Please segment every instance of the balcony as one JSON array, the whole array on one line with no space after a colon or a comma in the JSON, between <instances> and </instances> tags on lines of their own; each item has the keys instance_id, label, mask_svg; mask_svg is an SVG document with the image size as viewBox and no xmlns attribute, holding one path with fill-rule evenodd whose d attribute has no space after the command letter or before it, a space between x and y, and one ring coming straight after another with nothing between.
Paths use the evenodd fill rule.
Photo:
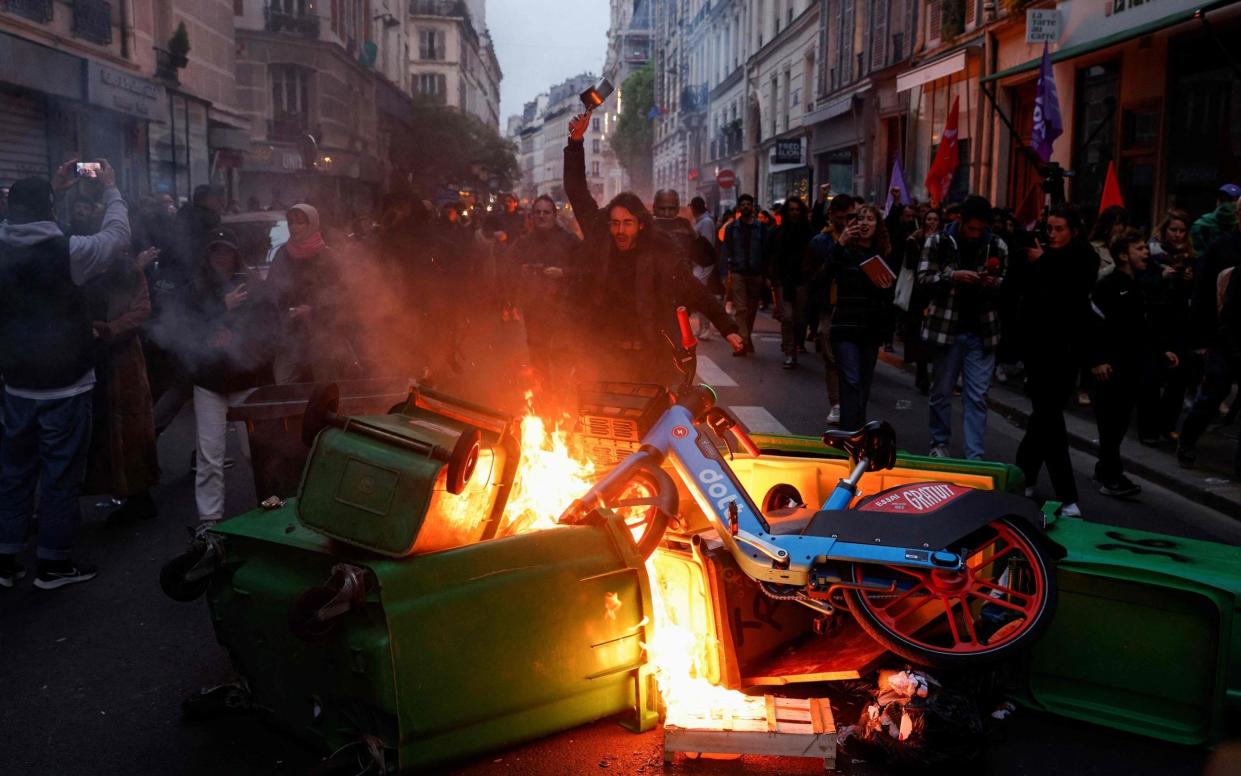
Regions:
<instances>
[{"instance_id":1,"label":"balcony","mask_svg":"<svg viewBox=\"0 0 1241 776\"><path fill-rule=\"evenodd\" d=\"M109 46L112 42L112 9L110 3L99 0L75 0L73 4L72 33L75 37L103 46Z\"/></svg>"},{"instance_id":2,"label":"balcony","mask_svg":"<svg viewBox=\"0 0 1241 776\"><path fill-rule=\"evenodd\" d=\"M268 122L268 139L278 141L296 141L311 133L307 116L300 114L279 114Z\"/></svg>"},{"instance_id":3,"label":"balcony","mask_svg":"<svg viewBox=\"0 0 1241 776\"><path fill-rule=\"evenodd\" d=\"M38 23L47 23L53 20L53 0L0 0L0 10L27 18Z\"/></svg>"},{"instance_id":4,"label":"balcony","mask_svg":"<svg viewBox=\"0 0 1241 776\"><path fill-rule=\"evenodd\" d=\"M268 6L265 10L265 27L268 32L290 34L313 39L318 39L320 32L320 17L315 13L288 13L280 11Z\"/></svg>"},{"instance_id":5,"label":"balcony","mask_svg":"<svg viewBox=\"0 0 1241 776\"><path fill-rule=\"evenodd\" d=\"M465 3L461 0L409 0L409 14L414 15L452 17L466 17Z\"/></svg>"},{"instance_id":6,"label":"balcony","mask_svg":"<svg viewBox=\"0 0 1241 776\"><path fill-rule=\"evenodd\" d=\"M697 114L705 112L708 106L708 88L706 84L694 86L688 86L683 89L681 95L681 107L683 112L687 114Z\"/></svg>"}]
</instances>

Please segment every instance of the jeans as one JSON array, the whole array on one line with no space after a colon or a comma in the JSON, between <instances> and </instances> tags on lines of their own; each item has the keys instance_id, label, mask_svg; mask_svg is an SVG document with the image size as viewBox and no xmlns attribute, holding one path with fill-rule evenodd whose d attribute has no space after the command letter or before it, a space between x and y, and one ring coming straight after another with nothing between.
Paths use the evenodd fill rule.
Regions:
<instances>
[{"instance_id":1,"label":"jeans","mask_svg":"<svg viewBox=\"0 0 1241 776\"><path fill-rule=\"evenodd\" d=\"M1069 445L1064 417L1064 408L1076 385L1077 369L1068 357L1058 362L1045 355L1031 356L1026 359L1026 388L1031 400L1032 409L1028 419L1026 432L1017 450L1016 463L1023 471L1028 487L1036 484L1040 470L1045 462L1057 500L1065 504L1074 504L1079 500L1069 452Z\"/></svg>"},{"instance_id":2,"label":"jeans","mask_svg":"<svg viewBox=\"0 0 1241 776\"><path fill-rule=\"evenodd\" d=\"M783 288L780 296L781 308L781 349L785 356L790 356L796 361L798 348L804 349L806 329L805 311L807 300L807 287L800 285L792 288L788 287Z\"/></svg>"},{"instance_id":3,"label":"jeans","mask_svg":"<svg viewBox=\"0 0 1241 776\"><path fill-rule=\"evenodd\" d=\"M731 291L730 298L735 308L735 319L740 329L739 333L743 340L747 350L754 351L752 333L764 287L765 281L762 275L746 275L734 272L730 274Z\"/></svg>"},{"instance_id":4,"label":"jeans","mask_svg":"<svg viewBox=\"0 0 1241 776\"><path fill-rule=\"evenodd\" d=\"M1217 348L1213 348L1208 352L1204 379L1191 408L1184 419L1178 445L1183 449L1192 451L1210 423L1217 415L1220 405L1227 397L1234 382L1241 380L1241 364L1231 360ZM1233 463L1235 476L1241 477L1241 440L1238 440Z\"/></svg>"},{"instance_id":5,"label":"jeans","mask_svg":"<svg viewBox=\"0 0 1241 776\"><path fill-rule=\"evenodd\" d=\"M963 424L966 458L970 460L982 460L985 453L985 437L988 410L987 395L995 364L995 351L985 349L979 336L972 333L957 334L952 345L938 347L935 352L934 365L934 379L930 396L930 425L932 446L949 446L952 428L952 406L953 390L959 375L963 375Z\"/></svg>"},{"instance_id":6,"label":"jeans","mask_svg":"<svg viewBox=\"0 0 1241 776\"><path fill-rule=\"evenodd\" d=\"M1099 456L1095 468L1095 479L1102 483L1113 484L1123 475L1123 465L1120 453L1121 446L1130 424L1142 379L1141 367L1137 364L1113 364L1114 372L1106 382L1097 382L1095 390L1095 409L1099 440Z\"/></svg>"},{"instance_id":7,"label":"jeans","mask_svg":"<svg viewBox=\"0 0 1241 776\"><path fill-rule=\"evenodd\" d=\"M45 560L64 560L70 557L76 528L81 518L78 502L84 477L92 423L92 391L68 398L44 401L21 398L4 392L3 403L5 434L0 454L0 554L19 554L25 547L29 522L33 515L35 487L39 485L38 532L37 558Z\"/></svg>"},{"instance_id":8,"label":"jeans","mask_svg":"<svg viewBox=\"0 0 1241 776\"><path fill-rule=\"evenodd\" d=\"M867 406L879 350L879 343L858 342L849 340L833 340L831 344L837 366L840 397L840 427L845 430L858 430L866 423Z\"/></svg>"},{"instance_id":9,"label":"jeans","mask_svg":"<svg viewBox=\"0 0 1241 776\"><path fill-rule=\"evenodd\" d=\"M197 436L195 492L197 510L200 521L219 520L224 517L225 497L224 461L226 448L227 414L230 403L246 395L246 390L223 395L195 385L193 391Z\"/></svg>"},{"instance_id":10,"label":"jeans","mask_svg":"<svg viewBox=\"0 0 1241 776\"><path fill-rule=\"evenodd\" d=\"M830 339L830 335L832 316L832 310L829 306L826 312L820 312L817 319L818 323L817 348L824 362L825 385L830 405L837 406L841 404L839 384L839 377L833 348Z\"/></svg>"}]
</instances>

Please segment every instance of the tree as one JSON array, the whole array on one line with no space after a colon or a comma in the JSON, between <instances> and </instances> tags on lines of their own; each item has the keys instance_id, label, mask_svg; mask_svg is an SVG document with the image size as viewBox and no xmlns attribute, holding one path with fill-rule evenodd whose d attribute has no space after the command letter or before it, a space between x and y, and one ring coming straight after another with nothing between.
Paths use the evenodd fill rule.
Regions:
<instances>
[{"instance_id":1,"label":"tree","mask_svg":"<svg viewBox=\"0 0 1241 776\"><path fill-rule=\"evenodd\" d=\"M168 42L168 51L175 68L184 68L188 63L188 54L190 50L190 43L187 29L185 23L181 21Z\"/></svg>"},{"instance_id":2,"label":"tree","mask_svg":"<svg viewBox=\"0 0 1241 776\"><path fill-rule=\"evenodd\" d=\"M633 189L640 192L649 192L652 185L652 162L653 132L650 114L654 105L654 77L653 64L649 62L625 79L622 86L623 104L611 145L622 165L630 177Z\"/></svg>"},{"instance_id":3,"label":"tree","mask_svg":"<svg viewBox=\"0 0 1241 776\"><path fill-rule=\"evenodd\" d=\"M501 137L496 131L471 114L416 96L411 115L411 132L404 138L393 142L394 159L399 167L411 170L414 184L430 192L443 186L472 185L484 186L494 178L500 190L510 190L520 176L515 145Z\"/></svg>"}]
</instances>

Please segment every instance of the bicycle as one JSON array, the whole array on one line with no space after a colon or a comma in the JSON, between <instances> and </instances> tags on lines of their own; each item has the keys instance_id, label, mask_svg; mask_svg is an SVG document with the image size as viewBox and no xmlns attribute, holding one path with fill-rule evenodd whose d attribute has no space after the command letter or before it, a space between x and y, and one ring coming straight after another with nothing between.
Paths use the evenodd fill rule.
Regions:
<instances>
[{"instance_id":1,"label":"bicycle","mask_svg":"<svg viewBox=\"0 0 1241 776\"><path fill-rule=\"evenodd\" d=\"M561 514L561 523L579 523L599 507L640 515L628 523L644 558L658 547L670 521L678 519L679 497L668 463L740 567L772 599L797 602L826 617L847 606L861 627L889 650L915 663L952 667L1001 660L1031 644L1048 624L1056 606L1054 563L1065 551L1040 533L1041 515L1029 501L1013 495L937 481L900 486L857 500L858 484L865 473L894 468L896 459L896 431L886 422L873 421L857 431L827 431L822 441L848 455L851 468L818 511L800 506L764 514L741 484L714 440L721 439L731 455L730 436L751 456L762 455L742 424L723 406L710 386L694 384L697 346L684 308L678 309L682 340L675 357L685 379L673 393L675 400L642 439L641 445Z\"/></svg>"}]
</instances>

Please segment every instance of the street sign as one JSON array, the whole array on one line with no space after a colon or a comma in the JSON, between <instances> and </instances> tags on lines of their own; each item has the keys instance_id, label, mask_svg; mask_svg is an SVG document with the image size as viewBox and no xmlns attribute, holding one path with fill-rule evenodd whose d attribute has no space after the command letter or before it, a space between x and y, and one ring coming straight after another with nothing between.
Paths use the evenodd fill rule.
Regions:
<instances>
[{"instance_id":1,"label":"street sign","mask_svg":"<svg viewBox=\"0 0 1241 776\"><path fill-rule=\"evenodd\" d=\"M1047 8L1043 9L1027 9L1026 24L1026 43L1038 43L1043 42L1054 43L1058 42L1060 31L1060 18L1058 8Z\"/></svg>"},{"instance_id":2,"label":"street sign","mask_svg":"<svg viewBox=\"0 0 1241 776\"><path fill-rule=\"evenodd\" d=\"M736 183L736 174L730 169L724 169L717 173L716 178L717 184L723 189L731 189Z\"/></svg>"}]
</instances>

